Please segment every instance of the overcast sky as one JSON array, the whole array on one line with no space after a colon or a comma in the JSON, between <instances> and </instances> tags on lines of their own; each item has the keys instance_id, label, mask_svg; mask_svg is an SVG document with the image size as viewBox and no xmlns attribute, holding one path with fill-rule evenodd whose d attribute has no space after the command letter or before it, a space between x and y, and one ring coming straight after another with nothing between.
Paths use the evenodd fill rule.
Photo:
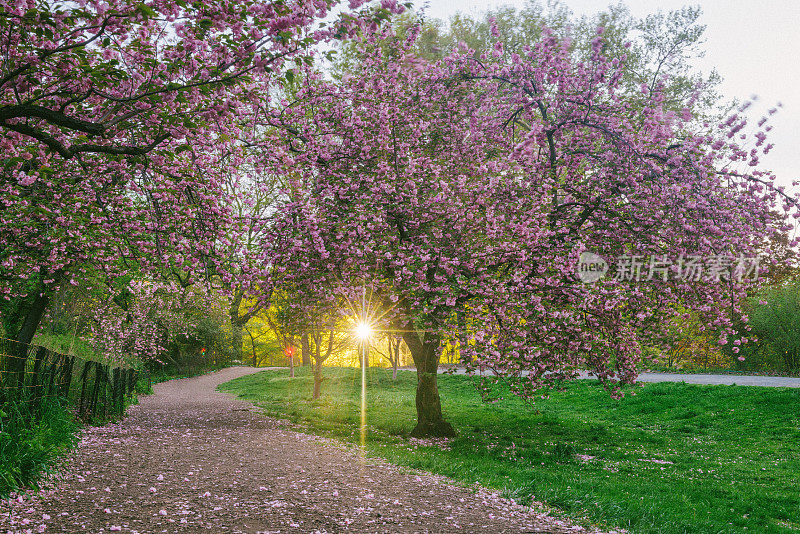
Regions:
<instances>
[{"instance_id":1,"label":"overcast sky","mask_svg":"<svg viewBox=\"0 0 800 534\"><path fill-rule=\"evenodd\" d=\"M771 122L773 126L769 141L775 144L775 149L762 159L763 167L773 170L781 183L788 185L792 180L800 179L800 0L703 0L694 2L675 0L626 0L625 3L636 18L661 10L667 11L689 5L699 5L703 11L701 22L706 25L705 55L696 65L706 73L714 67L724 79L720 89L724 95L742 100L754 95L759 97L759 105L749 114L755 123L765 110L781 102L784 106ZM525 0L428 0L428 16L446 20L458 11L477 17L490 8L506 5L523 7ZM605 9L611 2L607 0L564 0L576 15L589 15Z\"/></svg>"}]
</instances>

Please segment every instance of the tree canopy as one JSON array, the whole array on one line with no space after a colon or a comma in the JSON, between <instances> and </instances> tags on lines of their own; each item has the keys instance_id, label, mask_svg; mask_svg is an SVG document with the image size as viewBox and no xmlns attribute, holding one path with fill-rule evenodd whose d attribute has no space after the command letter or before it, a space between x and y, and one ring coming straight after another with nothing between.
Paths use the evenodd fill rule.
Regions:
<instances>
[{"instance_id":1,"label":"tree canopy","mask_svg":"<svg viewBox=\"0 0 800 534\"><path fill-rule=\"evenodd\" d=\"M302 196L286 203L273 228L271 261L284 280L305 296L294 304L299 308L330 295L355 301L366 285L382 311L384 328L402 332L420 375L417 434L446 434L452 431L442 418L434 382L443 340L459 339L462 355L512 380L516 392L528 396L544 385L573 376L586 367L605 382L633 382L643 340L659 334L662 322L680 306L695 311L724 338L732 329L747 283L738 283L733 259L716 277L682 278L678 258L748 257L754 255L765 238L773 232L771 213L783 204L767 173L736 174L722 171L737 163L756 165L761 147L748 152L739 148L741 121L735 114L721 128L697 130L688 104L676 112L662 85L642 85L634 96L624 82L626 54L608 56L604 28L597 28L588 57L549 30L520 53L507 54L498 28L493 28L496 44L482 54L463 46L441 59L424 60L414 52L415 32L400 40L392 31L368 36L358 43L359 67L333 84L319 80L305 89L283 114L293 117L294 169ZM660 262L662 275L648 280L622 277L594 284L582 283L575 270L580 253L589 251L611 259L627 254Z\"/></svg>"}]
</instances>

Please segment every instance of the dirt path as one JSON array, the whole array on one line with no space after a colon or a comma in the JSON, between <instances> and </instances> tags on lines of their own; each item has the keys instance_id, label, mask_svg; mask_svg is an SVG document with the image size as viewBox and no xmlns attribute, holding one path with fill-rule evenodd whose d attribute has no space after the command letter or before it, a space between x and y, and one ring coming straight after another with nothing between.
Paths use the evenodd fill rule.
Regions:
<instances>
[{"instance_id":1,"label":"dirt path","mask_svg":"<svg viewBox=\"0 0 800 534\"><path fill-rule=\"evenodd\" d=\"M335 442L293 431L283 422L255 413L253 406L216 391L216 385L257 370L240 366L208 375L155 385L155 395L143 397L120 424L89 428L69 465L52 490L4 503L0 509L0 532L173 533L382 532L574 532L583 530L550 517L535 514L488 491L472 492L433 475L416 475L376 460L362 461L356 451Z\"/></svg>"}]
</instances>

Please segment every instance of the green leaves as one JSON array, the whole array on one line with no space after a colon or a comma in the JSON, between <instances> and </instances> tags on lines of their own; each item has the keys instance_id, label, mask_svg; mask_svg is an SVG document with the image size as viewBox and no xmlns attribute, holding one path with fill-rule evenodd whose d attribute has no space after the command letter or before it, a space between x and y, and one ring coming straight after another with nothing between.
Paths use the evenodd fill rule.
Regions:
<instances>
[{"instance_id":1,"label":"green leaves","mask_svg":"<svg viewBox=\"0 0 800 534\"><path fill-rule=\"evenodd\" d=\"M147 5L142 3L137 5L134 9L135 12L140 14L144 18L150 18L158 16L157 12Z\"/></svg>"}]
</instances>

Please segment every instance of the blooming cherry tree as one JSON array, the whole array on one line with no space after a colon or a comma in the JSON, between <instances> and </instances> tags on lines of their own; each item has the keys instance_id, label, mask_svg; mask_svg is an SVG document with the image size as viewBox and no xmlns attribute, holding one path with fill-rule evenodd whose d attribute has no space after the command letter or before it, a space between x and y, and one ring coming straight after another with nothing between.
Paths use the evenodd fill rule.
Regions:
<instances>
[{"instance_id":1,"label":"blooming cherry tree","mask_svg":"<svg viewBox=\"0 0 800 534\"><path fill-rule=\"evenodd\" d=\"M184 288L215 261L215 247L226 242L231 221L229 205L225 200L224 169L237 167L241 161L240 117L258 112L254 105L286 71L288 65L309 60L308 48L321 40L344 36L358 19L343 13L344 23L319 24L334 4L326 0L255 1L229 0L219 2L87 0L66 3L47 0L4 1L0 1L0 142L3 154L0 160L0 296L26 308L24 323L11 335L24 344L32 339L54 288L81 276L88 268L113 277L130 270L170 276Z\"/></svg>"},{"instance_id":2,"label":"blooming cherry tree","mask_svg":"<svg viewBox=\"0 0 800 534\"><path fill-rule=\"evenodd\" d=\"M90 311L90 342L98 354L102 354L111 362L123 364L135 361L160 361L169 342L179 335L186 335L193 326L187 312L188 306L210 308L214 303L203 290L185 290L176 283L155 283L146 281L134 280L128 284L127 298L121 307L119 300L111 298L100 302L93 302Z\"/></svg>"},{"instance_id":3,"label":"blooming cherry tree","mask_svg":"<svg viewBox=\"0 0 800 534\"><path fill-rule=\"evenodd\" d=\"M729 276L691 281L673 278L646 280L610 279L592 284L582 283L575 272L579 255L587 250L610 259L623 254L676 255L753 254L774 227L771 212L794 208L794 200L775 189L770 174L757 170L762 131L753 150L745 150L739 117L697 133L691 127L690 104L681 114L668 111L658 87L632 95L619 85L625 57L605 57L600 28L586 60L574 57L569 43L546 32L522 54L504 55L502 42L483 55L464 49L436 62L424 62L413 55L413 39L402 41L390 33L366 38L359 46L359 68L339 83L318 83L305 89L282 115L294 123L292 172L301 195L287 202L272 228L270 260L282 281L304 296L295 306L315 305L329 293L356 302L365 285L380 311L381 328L402 334L418 371L416 436L453 434L442 414L436 379L443 341L458 342L462 357L507 379L516 393L528 397L540 388L574 376L586 367L610 387L634 381L643 343L659 334L662 322L679 308L700 314L708 327L724 339L739 308L745 287ZM731 172L742 165L750 172Z\"/></svg>"}]
</instances>

